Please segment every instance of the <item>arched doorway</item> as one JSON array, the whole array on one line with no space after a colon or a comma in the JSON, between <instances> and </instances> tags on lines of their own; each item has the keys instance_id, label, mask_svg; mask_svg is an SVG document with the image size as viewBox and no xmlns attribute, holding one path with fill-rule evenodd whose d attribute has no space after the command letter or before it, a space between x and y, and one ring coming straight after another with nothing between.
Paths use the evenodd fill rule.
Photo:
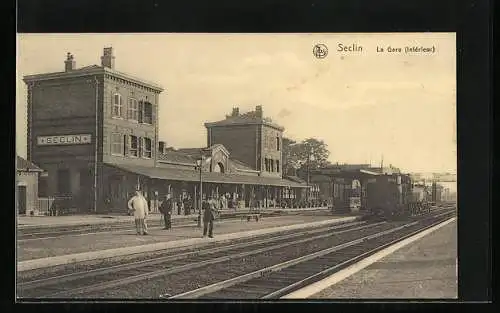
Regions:
<instances>
[{"instance_id":1,"label":"arched doorway","mask_svg":"<svg viewBox=\"0 0 500 313\"><path fill-rule=\"evenodd\" d=\"M214 166L213 171L214 172L224 173L224 165L220 162L218 163Z\"/></svg>"}]
</instances>

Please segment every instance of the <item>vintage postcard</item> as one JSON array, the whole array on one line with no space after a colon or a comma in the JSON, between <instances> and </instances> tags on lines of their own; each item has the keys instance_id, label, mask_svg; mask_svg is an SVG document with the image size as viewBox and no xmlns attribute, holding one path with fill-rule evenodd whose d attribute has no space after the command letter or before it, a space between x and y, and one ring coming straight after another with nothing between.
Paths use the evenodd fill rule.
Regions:
<instances>
[{"instance_id":1,"label":"vintage postcard","mask_svg":"<svg viewBox=\"0 0 500 313\"><path fill-rule=\"evenodd\" d=\"M17 34L16 170L17 256L16 294L18 301L37 299L81 300L86 299L145 299L171 301L179 299L457 299L457 240L456 33L206 34L151 34Z\"/></svg>"}]
</instances>

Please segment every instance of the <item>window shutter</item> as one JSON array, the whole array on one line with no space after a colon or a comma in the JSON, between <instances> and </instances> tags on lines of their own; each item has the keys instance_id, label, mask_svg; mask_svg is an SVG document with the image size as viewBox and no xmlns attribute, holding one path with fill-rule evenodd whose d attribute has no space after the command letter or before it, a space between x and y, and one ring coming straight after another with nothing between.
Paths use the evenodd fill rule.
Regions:
<instances>
[{"instance_id":1,"label":"window shutter","mask_svg":"<svg viewBox=\"0 0 500 313\"><path fill-rule=\"evenodd\" d=\"M143 101L139 101L138 106L138 121L139 123L143 123L143 108L144 106Z\"/></svg>"},{"instance_id":2,"label":"window shutter","mask_svg":"<svg viewBox=\"0 0 500 313\"><path fill-rule=\"evenodd\" d=\"M132 106L132 100L130 97L128 100L128 105L125 111L126 113L126 117L127 119L131 119L133 117L131 116L132 114L131 110Z\"/></svg>"},{"instance_id":3,"label":"window shutter","mask_svg":"<svg viewBox=\"0 0 500 313\"><path fill-rule=\"evenodd\" d=\"M124 117L124 108L122 98L120 94L119 96L119 100L120 112L119 116L122 117Z\"/></svg>"},{"instance_id":4,"label":"window shutter","mask_svg":"<svg viewBox=\"0 0 500 313\"><path fill-rule=\"evenodd\" d=\"M138 157L142 157L143 147L143 139L142 137L138 137L137 139L137 143Z\"/></svg>"},{"instance_id":5,"label":"window shutter","mask_svg":"<svg viewBox=\"0 0 500 313\"><path fill-rule=\"evenodd\" d=\"M114 116L115 116L115 106L116 98L116 94L112 93L112 95L111 100L112 98L111 105L111 115Z\"/></svg>"},{"instance_id":6,"label":"window shutter","mask_svg":"<svg viewBox=\"0 0 500 313\"><path fill-rule=\"evenodd\" d=\"M151 124L155 124L154 120L155 122L156 120L156 106L152 104L151 105Z\"/></svg>"},{"instance_id":7,"label":"window shutter","mask_svg":"<svg viewBox=\"0 0 500 313\"><path fill-rule=\"evenodd\" d=\"M127 156L129 155L130 140L130 136L129 135L125 135L123 136L124 142L124 155Z\"/></svg>"}]
</instances>

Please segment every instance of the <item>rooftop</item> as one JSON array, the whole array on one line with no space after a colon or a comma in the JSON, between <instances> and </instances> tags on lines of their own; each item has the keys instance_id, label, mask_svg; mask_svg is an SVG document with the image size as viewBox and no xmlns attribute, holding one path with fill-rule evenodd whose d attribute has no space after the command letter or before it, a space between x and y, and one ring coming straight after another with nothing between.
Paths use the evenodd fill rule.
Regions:
<instances>
[{"instance_id":1,"label":"rooftop","mask_svg":"<svg viewBox=\"0 0 500 313\"><path fill-rule=\"evenodd\" d=\"M174 164L185 165L190 164L188 165L195 164L199 158L200 154L200 150L208 151L217 148L223 148L223 145L217 144L207 148L183 148L176 150L167 151L166 153L158 153L158 160ZM253 170L250 166L243 162L235 159L229 158L228 160L231 165L238 170Z\"/></svg>"},{"instance_id":2,"label":"rooftop","mask_svg":"<svg viewBox=\"0 0 500 313\"><path fill-rule=\"evenodd\" d=\"M251 176L234 173L221 173L209 172L204 174L203 178L204 182L219 183L244 184L248 184L268 186L300 187L304 188L304 184L299 183L286 179L270 177L255 176ZM142 175L152 178L159 179L199 182L199 177L197 172L193 170L150 167L146 167L134 165L110 164L106 164L106 165Z\"/></svg>"},{"instance_id":3,"label":"rooftop","mask_svg":"<svg viewBox=\"0 0 500 313\"><path fill-rule=\"evenodd\" d=\"M33 163L19 156L17 156L16 165L16 169L19 171L28 171L43 172L43 170Z\"/></svg>"},{"instance_id":4,"label":"rooftop","mask_svg":"<svg viewBox=\"0 0 500 313\"><path fill-rule=\"evenodd\" d=\"M104 63L100 65L95 64L77 68L73 60L73 56L69 52L66 62L66 70L64 71L44 73L28 75L24 76L23 80L27 83L41 81L65 78L69 78L96 75L101 75L108 74L154 90L154 91L161 92L165 89L159 85L134 76L126 73L120 72L114 69L114 62L112 65ZM106 50L111 48L105 48L105 53L106 55Z\"/></svg>"},{"instance_id":5,"label":"rooftop","mask_svg":"<svg viewBox=\"0 0 500 313\"><path fill-rule=\"evenodd\" d=\"M223 120L218 121L205 123L205 127L223 126L236 125L240 125L263 124L282 131L285 129L281 126L275 123L269 118L263 116L262 106L258 105L260 106L256 106L255 110L241 114L240 115L239 108L234 108L231 114L225 116L227 117Z\"/></svg>"}]
</instances>

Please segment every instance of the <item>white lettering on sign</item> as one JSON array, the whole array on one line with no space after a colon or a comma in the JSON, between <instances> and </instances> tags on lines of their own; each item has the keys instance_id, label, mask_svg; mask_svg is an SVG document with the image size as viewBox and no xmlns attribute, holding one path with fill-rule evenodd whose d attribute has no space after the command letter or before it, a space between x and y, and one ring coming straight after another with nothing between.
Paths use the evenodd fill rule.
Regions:
<instances>
[{"instance_id":1,"label":"white lettering on sign","mask_svg":"<svg viewBox=\"0 0 500 313\"><path fill-rule=\"evenodd\" d=\"M37 136L37 145L69 145L86 144L90 144L92 138L91 134L78 134L74 135L64 135L42 136Z\"/></svg>"}]
</instances>

